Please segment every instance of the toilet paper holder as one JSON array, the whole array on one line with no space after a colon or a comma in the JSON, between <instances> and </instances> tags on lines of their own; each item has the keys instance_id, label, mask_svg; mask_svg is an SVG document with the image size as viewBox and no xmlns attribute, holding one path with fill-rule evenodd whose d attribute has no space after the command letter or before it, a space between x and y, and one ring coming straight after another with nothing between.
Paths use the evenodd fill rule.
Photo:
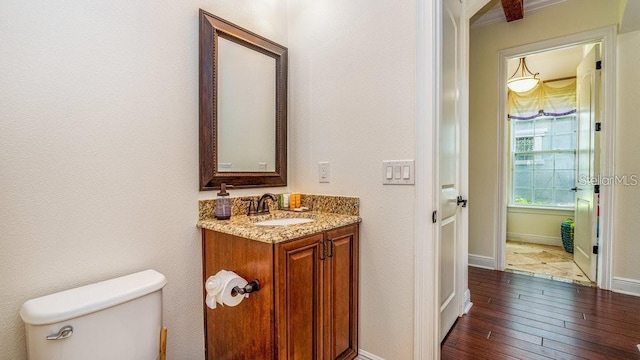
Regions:
<instances>
[{"instance_id":1,"label":"toilet paper holder","mask_svg":"<svg viewBox=\"0 0 640 360\"><path fill-rule=\"evenodd\" d=\"M250 293L255 292L260 290L260 285L259 280L255 279L243 287L236 286L232 289L231 294L234 297L238 295L244 295Z\"/></svg>"}]
</instances>

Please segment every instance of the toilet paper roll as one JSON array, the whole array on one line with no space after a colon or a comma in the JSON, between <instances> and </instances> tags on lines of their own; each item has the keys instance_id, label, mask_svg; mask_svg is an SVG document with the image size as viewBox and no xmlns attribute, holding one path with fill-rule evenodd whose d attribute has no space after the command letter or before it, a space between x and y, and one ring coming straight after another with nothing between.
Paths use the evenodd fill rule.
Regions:
<instances>
[{"instance_id":1,"label":"toilet paper roll","mask_svg":"<svg viewBox=\"0 0 640 360\"><path fill-rule=\"evenodd\" d=\"M247 285L248 282L232 271L221 270L213 276L209 277L205 283L205 288L207 292L207 296L205 302L208 307L212 309L216 309L216 303L229 306L237 306L249 294L232 296L231 292L236 285L241 288Z\"/></svg>"}]
</instances>

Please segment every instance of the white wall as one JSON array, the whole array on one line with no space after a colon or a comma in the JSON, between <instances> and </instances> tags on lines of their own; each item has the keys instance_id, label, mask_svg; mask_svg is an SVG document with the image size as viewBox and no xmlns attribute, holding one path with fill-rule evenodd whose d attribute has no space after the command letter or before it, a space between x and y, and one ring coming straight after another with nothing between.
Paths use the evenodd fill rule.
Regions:
<instances>
[{"instance_id":1,"label":"white wall","mask_svg":"<svg viewBox=\"0 0 640 360\"><path fill-rule=\"evenodd\" d=\"M416 77L415 2L379 1L299 0L290 2L289 13L290 85L290 145L293 150L290 165L293 188L308 193L356 195L361 199L360 291L360 348L386 359L411 359L413 355L413 318L414 218L413 213L415 190L413 186L385 186L381 184L382 160L415 158L414 130L416 113L415 81ZM327 184L318 184L318 161L329 161L331 182Z\"/></svg>"},{"instance_id":2,"label":"white wall","mask_svg":"<svg viewBox=\"0 0 640 360\"><path fill-rule=\"evenodd\" d=\"M493 258L497 239L496 218L498 211L496 201L498 187L486 185L498 183L498 160L500 155L496 139L500 122L507 120L498 118L498 52L504 49L598 28L617 23L619 17L617 2L613 5L611 0L569 0L552 6L525 15L524 19L509 23L501 22L471 29L470 54L470 187L469 201L483 206L469 208L469 254Z\"/></svg>"},{"instance_id":3,"label":"white wall","mask_svg":"<svg viewBox=\"0 0 640 360\"><path fill-rule=\"evenodd\" d=\"M630 176L635 174L640 181L640 161L638 157L640 153L640 143L637 139L640 135L640 122L638 116L640 112L640 105L638 101L640 97L640 73L636 67L640 62L640 31L635 31L617 36L618 58L617 96L616 147L615 151L616 161L616 174ZM620 185L616 186L615 235L613 254L615 259L613 271L615 277L630 279L635 279L638 283L636 291L640 290L640 268L637 262L640 257L640 247L637 240L640 233L640 224L638 220L640 216L640 186L624 186Z\"/></svg>"},{"instance_id":4,"label":"white wall","mask_svg":"<svg viewBox=\"0 0 640 360\"><path fill-rule=\"evenodd\" d=\"M30 298L152 267L168 276L168 284L164 290L164 322L168 329L168 359L203 359L203 336L200 232L195 226L198 216L198 199L215 197L213 192L198 193L198 8L202 8L287 46L287 3L280 1L215 0L162 2L117 0L105 2L70 0L66 2L3 0L0 4L0 287L0 359L25 360L24 328L18 313L22 303ZM263 193L271 189L258 189L249 191L231 191L232 195ZM336 167L336 180L341 177Z\"/></svg>"}]
</instances>

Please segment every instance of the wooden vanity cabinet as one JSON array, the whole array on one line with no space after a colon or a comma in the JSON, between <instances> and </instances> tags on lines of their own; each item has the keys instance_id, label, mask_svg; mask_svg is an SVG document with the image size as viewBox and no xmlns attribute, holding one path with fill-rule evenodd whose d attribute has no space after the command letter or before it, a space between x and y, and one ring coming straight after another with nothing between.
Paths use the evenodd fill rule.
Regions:
<instances>
[{"instance_id":1,"label":"wooden vanity cabinet","mask_svg":"<svg viewBox=\"0 0 640 360\"><path fill-rule=\"evenodd\" d=\"M203 230L204 280L223 268L234 271L249 280L259 279L262 287L260 291L251 295L236 307L222 307L212 310L205 307L205 332L207 348L207 359L258 359L299 360L354 359L357 355L358 293L358 226L354 224L290 241L274 244L263 243L207 230ZM233 258L238 255L241 259L236 262ZM238 245L241 249L230 250Z\"/></svg>"}]
</instances>

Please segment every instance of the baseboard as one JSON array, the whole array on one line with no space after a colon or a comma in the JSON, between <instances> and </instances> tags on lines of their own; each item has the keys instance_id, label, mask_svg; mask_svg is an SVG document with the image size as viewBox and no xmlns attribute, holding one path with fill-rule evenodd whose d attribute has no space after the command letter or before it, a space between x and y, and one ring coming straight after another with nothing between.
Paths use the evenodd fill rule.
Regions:
<instances>
[{"instance_id":1,"label":"baseboard","mask_svg":"<svg viewBox=\"0 0 640 360\"><path fill-rule=\"evenodd\" d=\"M361 349L358 350L358 355L357 359L362 360L384 360L384 359L380 357L373 354L367 352Z\"/></svg>"},{"instance_id":2,"label":"baseboard","mask_svg":"<svg viewBox=\"0 0 640 360\"><path fill-rule=\"evenodd\" d=\"M473 305L472 301L471 303L471 298L470 291L471 290L467 289L464 294L464 314L467 314Z\"/></svg>"},{"instance_id":3,"label":"baseboard","mask_svg":"<svg viewBox=\"0 0 640 360\"><path fill-rule=\"evenodd\" d=\"M538 244L556 246L563 246L562 239L559 237L554 237L537 235L529 234L515 233L507 232L507 240L519 241L521 242Z\"/></svg>"},{"instance_id":4,"label":"baseboard","mask_svg":"<svg viewBox=\"0 0 640 360\"><path fill-rule=\"evenodd\" d=\"M494 270L496 269L496 265L495 258L491 257L469 254L468 259L468 265L470 266L487 269Z\"/></svg>"},{"instance_id":5,"label":"baseboard","mask_svg":"<svg viewBox=\"0 0 640 360\"><path fill-rule=\"evenodd\" d=\"M614 292L630 295L636 296L640 296L640 281L638 280L624 278L618 277L614 277L611 285L611 290Z\"/></svg>"}]
</instances>

